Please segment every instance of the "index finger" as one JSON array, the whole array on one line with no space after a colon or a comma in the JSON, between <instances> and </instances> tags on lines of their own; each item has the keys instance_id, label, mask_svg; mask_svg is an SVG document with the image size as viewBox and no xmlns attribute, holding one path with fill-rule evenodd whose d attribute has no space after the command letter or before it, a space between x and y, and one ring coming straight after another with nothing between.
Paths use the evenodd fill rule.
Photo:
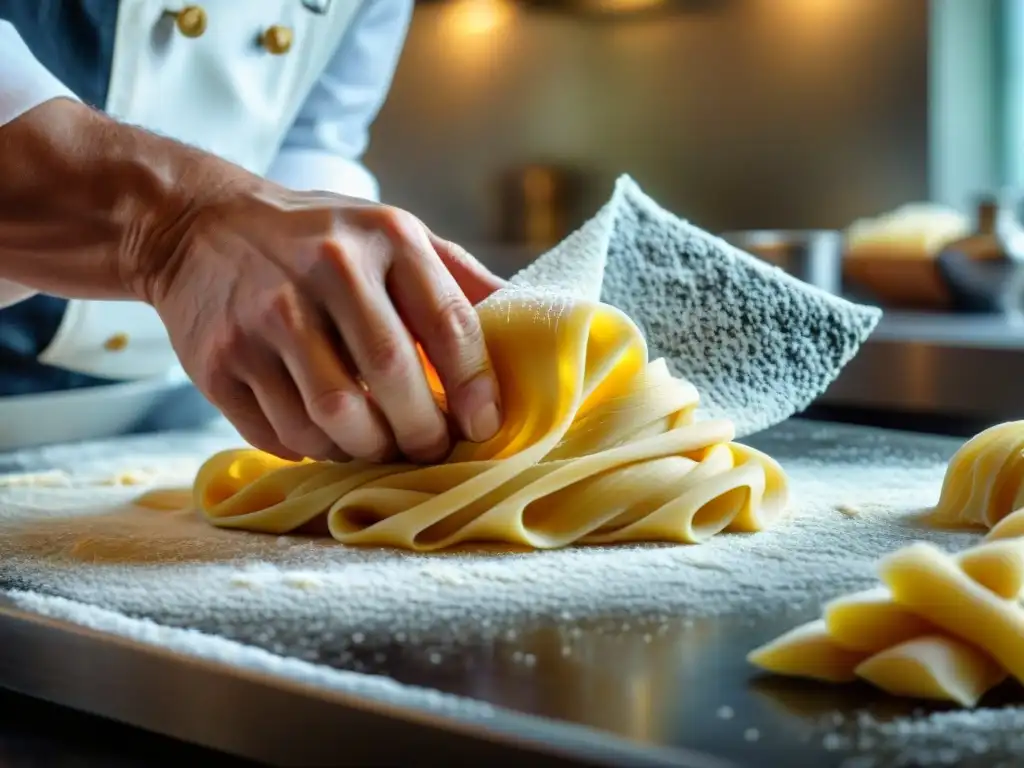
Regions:
<instances>
[{"instance_id":1,"label":"index finger","mask_svg":"<svg viewBox=\"0 0 1024 768\"><path fill-rule=\"evenodd\" d=\"M431 244L444 266L463 292L468 300L474 305L478 304L496 291L506 286L507 282L493 273L460 245L442 238L426 229Z\"/></svg>"},{"instance_id":2,"label":"index finger","mask_svg":"<svg viewBox=\"0 0 1024 768\"><path fill-rule=\"evenodd\" d=\"M501 427L500 392L492 367L479 317L470 300L431 246L424 228L422 244L409 243L395 259L389 278L389 292L410 330L423 347L443 386L449 408L465 437L476 442L483 442L493 437Z\"/></svg>"}]
</instances>

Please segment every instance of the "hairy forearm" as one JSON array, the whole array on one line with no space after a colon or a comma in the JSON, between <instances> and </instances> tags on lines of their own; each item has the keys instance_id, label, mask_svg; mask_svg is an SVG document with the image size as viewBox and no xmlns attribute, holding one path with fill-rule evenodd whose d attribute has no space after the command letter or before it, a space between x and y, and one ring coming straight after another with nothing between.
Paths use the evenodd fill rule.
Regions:
<instances>
[{"instance_id":1,"label":"hairy forearm","mask_svg":"<svg viewBox=\"0 0 1024 768\"><path fill-rule=\"evenodd\" d=\"M144 296L144 262L161 258L160 250L173 240L174 228L187 226L188 212L193 207L197 176L211 157L170 140L115 121L83 105L66 99L53 99L33 109L0 128L0 279L52 294L76 298L109 299L135 299Z\"/></svg>"}]
</instances>

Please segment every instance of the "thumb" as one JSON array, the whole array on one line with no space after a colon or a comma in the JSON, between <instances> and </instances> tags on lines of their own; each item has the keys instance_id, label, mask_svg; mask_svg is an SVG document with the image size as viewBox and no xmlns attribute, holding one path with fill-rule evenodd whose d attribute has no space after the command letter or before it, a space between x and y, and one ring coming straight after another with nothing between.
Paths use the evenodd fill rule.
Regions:
<instances>
[{"instance_id":1,"label":"thumb","mask_svg":"<svg viewBox=\"0 0 1024 768\"><path fill-rule=\"evenodd\" d=\"M506 286L507 282L493 273L458 244L443 239L429 231L431 243L443 263L472 304L476 305L498 290Z\"/></svg>"}]
</instances>

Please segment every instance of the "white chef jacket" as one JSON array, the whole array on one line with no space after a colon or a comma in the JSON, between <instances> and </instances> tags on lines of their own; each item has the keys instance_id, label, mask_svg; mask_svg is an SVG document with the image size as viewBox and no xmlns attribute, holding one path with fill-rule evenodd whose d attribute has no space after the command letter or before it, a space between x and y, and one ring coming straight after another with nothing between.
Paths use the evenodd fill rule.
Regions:
<instances>
[{"instance_id":1,"label":"white chef jacket","mask_svg":"<svg viewBox=\"0 0 1024 768\"><path fill-rule=\"evenodd\" d=\"M195 38L182 35L175 25L174 7L161 0L119 0L113 59L105 110L114 117L205 149L291 188L329 190L375 201L380 196L376 179L359 161L367 146L370 127L386 97L411 18L413 0L330 0L324 13L312 13L301 0L207 0L202 6L208 17L205 33ZM38 359L45 364L132 385L131 390L157 393L184 380L161 320L152 308L142 302L71 301L57 334ZM52 98L75 96L38 62L12 25L0 20L0 126ZM295 35L292 50L275 56L259 45L260 36L271 24L287 26ZM131 422L131 414L101 422L81 434L58 433L60 440L113 434ZM70 392L87 408L89 396L103 397L108 386ZM0 423L0 450L25 441L10 438L11 425ZM154 397L144 397L138 408L153 407ZM0 290L0 301L11 294L10 283ZM34 395L4 400L42 398Z\"/></svg>"}]
</instances>

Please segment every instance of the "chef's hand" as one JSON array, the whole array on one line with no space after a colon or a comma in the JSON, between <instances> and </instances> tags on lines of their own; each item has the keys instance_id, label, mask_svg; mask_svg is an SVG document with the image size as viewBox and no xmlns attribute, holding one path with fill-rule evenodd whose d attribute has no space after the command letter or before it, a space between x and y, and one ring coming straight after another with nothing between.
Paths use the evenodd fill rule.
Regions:
<instances>
[{"instance_id":1,"label":"chef's hand","mask_svg":"<svg viewBox=\"0 0 1024 768\"><path fill-rule=\"evenodd\" d=\"M412 215L393 208L327 193L292 193L213 155L121 123L74 101L57 97L0 126L0 300L11 301L37 290L67 298L147 300L161 314L181 363L199 388L254 446L284 457L390 459L400 453L415 461L442 459L454 439L429 387L415 347L419 342L441 378L455 428L471 441L489 440L501 426L499 396L474 306L503 283L457 247L438 238Z\"/></svg>"},{"instance_id":2,"label":"chef's hand","mask_svg":"<svg viewBox=\"0 0 1024 768\"><path fill-rule=\"evenodd\" d=\"M295 193L268 183L249 181L176 214L182 223L168 220L162 227L168 234L146 264L145 293L164 321L181 362L195 384L254 446L286 458L387 460L402 455L416 461L438 461L447 454L454 436L431 391L415 346L419 343L436 369L446 392L449 411L462 435L476 442L490 439L500 428L499 393L474 305L504 284L461 248L436 236L413 215L392 207L326 193Z\"/></svg>"}]
</instances>

